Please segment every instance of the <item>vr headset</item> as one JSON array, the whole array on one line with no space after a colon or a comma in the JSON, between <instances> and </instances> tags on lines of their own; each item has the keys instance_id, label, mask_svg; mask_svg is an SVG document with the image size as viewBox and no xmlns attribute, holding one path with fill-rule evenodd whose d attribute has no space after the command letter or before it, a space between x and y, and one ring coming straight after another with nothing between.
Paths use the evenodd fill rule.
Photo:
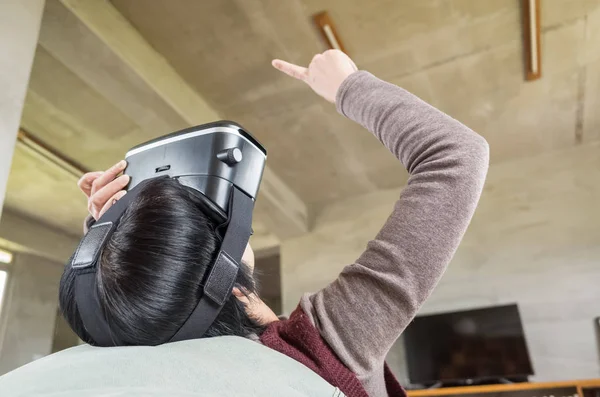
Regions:
<instances>
[{"instance_id":1,"label":"vr headset","mask_svg":"<svg viewBox=\"0 0 600 397\"><path fill-rule=\"evenodd\" d=\"M218 315L231 293L237 276L242 256L251 234L252 213L266 161L266 149L238 124L228 121L219 121L182 130L150 141L134 147L126 154L127 166L125 173L131 177L127 194L113 205L107 212L90 227L68 264L76 272L75 283L75 300L85 328L98 346L117 346L125 344L113 334L100 306L97 293L98 265L103 249L118 226L122 216L130 204L135 201L143 187L149 180L159 177L172 178L195 191L201 200L203 212L219 225L218 230L223 230L221 247L214 263L208 267L202 295L197 305L180 329L170 338L171 342L202 337Z\"/></svg>"}]
</instances>

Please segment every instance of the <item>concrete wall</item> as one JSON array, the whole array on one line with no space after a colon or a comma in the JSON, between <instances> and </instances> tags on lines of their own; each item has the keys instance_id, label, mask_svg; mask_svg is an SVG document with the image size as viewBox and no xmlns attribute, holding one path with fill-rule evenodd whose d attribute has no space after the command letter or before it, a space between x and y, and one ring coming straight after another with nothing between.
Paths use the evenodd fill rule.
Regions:
<instances>
[{"instance_id":1,"label":"concrete wall","mask_svg":"<svg viewBox=\"0 0 600 397\"><path fill-rule=\"evenodd\" d=\"M78 339L61 317L57 317L58 295L58 286L64 264L73 252L78 242L77 236L72 236L11 210L5 210L0 221L0 246L15 253L13 263L9 265L9 276L5 298L0 313L0 374L4 373L39 357L78 344Z\"/></svg>"},{"instance_id":2,"label":"concrete wall","mask_svg":"<svg viewBox=\"0 0 600 397\"><path fill-rule=\"evenodd\" d=\"M58 302L58 285L63 268L62 264L37 256L25 253L18 253L14 258L10 271L6 299L3 305L0 326L0 374L4 373L48 354L52 351L53 339Z\"/></svg>"},{"instance_id":3,"label":"concrete wall","mask_svg":"<svg viewBox=\"0 0 600 397\"><path fill-rule=\"evenodd\" d=\"M600 361L593 320L600 312L600 185L600 144L591 144L532 158L493 165L477 212L461 246L437 289L422 309L423 313L517 302L520 306L537 380L550 380L599 377ZM369 239L373 238L389 214L400 190L390 190L363 196L327 207L318 218L314 230L309 234L283 243L281 248L284 313L293 310L303 292L314 291L324 286L335 277L345 264L352 263L361 253ZM403 380L406 376L401 344L397 344L389 358L390 363Z\"/></svg>"},{"instance_id":4,"label":"concrete wall","mask_svg":"<svg viewBox=\"0 0 600 397\"><path fill-rule=\"evenodd\" d=\"M83 342L78 337L71 329L68 323L60 313L57 309L56 315L54 331L53 335L52 348L51 352L54 353L77 345Z\"/></svg>"}]
</instances>

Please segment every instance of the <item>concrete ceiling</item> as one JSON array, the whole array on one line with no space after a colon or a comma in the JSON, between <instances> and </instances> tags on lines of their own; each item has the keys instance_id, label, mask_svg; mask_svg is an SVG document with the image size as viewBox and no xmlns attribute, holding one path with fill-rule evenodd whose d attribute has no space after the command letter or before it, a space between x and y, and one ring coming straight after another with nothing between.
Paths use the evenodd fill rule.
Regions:
<instances>
[{"instance_id":1,"label":"concrete ceiling","mask_svg":"<svg viewBox=\"0 0 600 397\"><path fill-rule=\"evenodd\" d=\"M309 18L315 12L328 10L348 51L360 67L413 92L483 134L491 144L493 162L506 161L600 139L600 116L596 111L600 103L600 0L542 0L543 78L535 82L524 83L519 1L513 0L422 0L418 1L276 0L162 1L112 0L114 7L201 97L222 117L238 121L268 146L270 166L313 213L331 202L375 190L401 186L407 178L398 163L367 131L338 115L333 107L316 97L306 86L279 74L269 66L275 56L304 64L316 53L325 49ZM184 126L189 124L139 76L131 73L99 37L87 33L75 16L57 0L48 0L21 126L29 132L90 169L103 169L121 158L129 146ZM21 149L17 149L8 188L7 206L72 233L78 233L86 204L71 178ZM264 226L257 227L268 238L273 238Z\"/></svg>"},{"instance_id":2,"label":"concrete ceiling","mask_svg":"<svg viewBox=\"0 0 600 397\"><path fill-rule=\"evenodd\" d=\"M584 92L586 75L598 71L597 61L600 57L599 0L542 1L544 79L531 83L524 82L520 1L511 0L450 0L390 1L304 0L285 1L251 0L141 2L134 0L112 0L113 4L174 67L177 71L221 113L244 124L269 145L271 163L304 201L314 206L377 189L401 186L406 179L395 161L382 146L359 126L342 119L331 106L316 98L306 87L268 68L269 60L278 57L305 64L324 47L310 17L316 12L328 10L349 53L360 67L410 90L484 135L491 144L493 161L498 162L541 153L597 138L597 125L592 111L586 112L584 98L590 103L600 95L596 92Z\"/></svg>"},{"instance_id":3,"label":"concrete ceiling","mask_svg":"<svg viewBox=\"0 0 600 397\"><path fill-rule=\"evenodd\" d=\"M340 117L332 106L319 98L304 85L290 79L271 68L270 63L273 58L278 57L301 63L309 62L314 54L325 49L311 21L307 5L297 1L168 1L156 1L143 4L134 0L116 0L112 3L141 33L155 49L166 57L180 75L225 117L238 121L265 142L269 150L269 161L275 169L309 205L318 205L345 197L362 194L374 189L400 185L404 180L396 160L369 134L360 127ZM347 8L346 3L341 2L336 8Z\"/></svg>"}]
</instances>

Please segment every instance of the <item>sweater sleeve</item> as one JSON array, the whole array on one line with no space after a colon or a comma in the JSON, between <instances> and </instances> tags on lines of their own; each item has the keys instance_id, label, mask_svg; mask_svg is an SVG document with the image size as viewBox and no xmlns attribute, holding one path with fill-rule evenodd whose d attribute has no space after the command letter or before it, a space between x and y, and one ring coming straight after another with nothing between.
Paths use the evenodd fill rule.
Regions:
<instances>
[{"instance_id":1,"label":"sweater sleeve","mask_svg":"<svg viewBox=\"0 0 600 397\"><path fill-rule=\"evenodd\" d=\"M325 288L311 295L307 294L301 299L301 305L323 337L346 365L358 376L368 390L374 390L375 377L383 377L384 360L392 345L411 321L440 279L457 248L476 208L483 186L488 167L489 151L486 141L470 129L401 88L378 79L367 72L361 71L348 76L338 91L336 101L338 111L368 129L398 158L411 175L386 223L355 263L347 265L338 278Z\"/></svg>"}]
</instances>

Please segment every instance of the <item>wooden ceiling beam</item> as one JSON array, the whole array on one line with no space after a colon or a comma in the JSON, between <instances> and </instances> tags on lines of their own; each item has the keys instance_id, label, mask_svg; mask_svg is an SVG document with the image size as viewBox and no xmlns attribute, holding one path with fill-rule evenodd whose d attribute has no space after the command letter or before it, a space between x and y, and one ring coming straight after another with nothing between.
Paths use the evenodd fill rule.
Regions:
<instances>
[{"instance_id":1,"label":"wooden ceiling beam","mask_svg":"<svg viewBox=\"0 0 600 397\"><path fill-rule=\"evenodd\" d=\"M171 66L163 56L154 50L132 25L107 1L67 0L47 0L46 14L56 14L43 23L40 44L88 84L100 92L143 128L145 114L130 92L120 89L115 78L100 59L94 59L93 47L80 26L70 28L60 4L73 15L125 65L114 65L114 72L125 78L129 73L137 90L149 106L157 104L145 92L149 90L157 96L188 125L196 125L219 119L219 115L197 92L193 90ZM286 183L271 170L266 168L257 205L256 217L280 240L300 235L308 231L308 211L305 204ZM163 117L156 117L155 122L161 122L172 129L175 122L168 114ZM126 80L121 84L132 84ZM96 54L104 59L106 55ZM146 86L139 88L141 82ZM67 33L65 29L70 29L71 33Z\"/></svg>"}]
</instances>

